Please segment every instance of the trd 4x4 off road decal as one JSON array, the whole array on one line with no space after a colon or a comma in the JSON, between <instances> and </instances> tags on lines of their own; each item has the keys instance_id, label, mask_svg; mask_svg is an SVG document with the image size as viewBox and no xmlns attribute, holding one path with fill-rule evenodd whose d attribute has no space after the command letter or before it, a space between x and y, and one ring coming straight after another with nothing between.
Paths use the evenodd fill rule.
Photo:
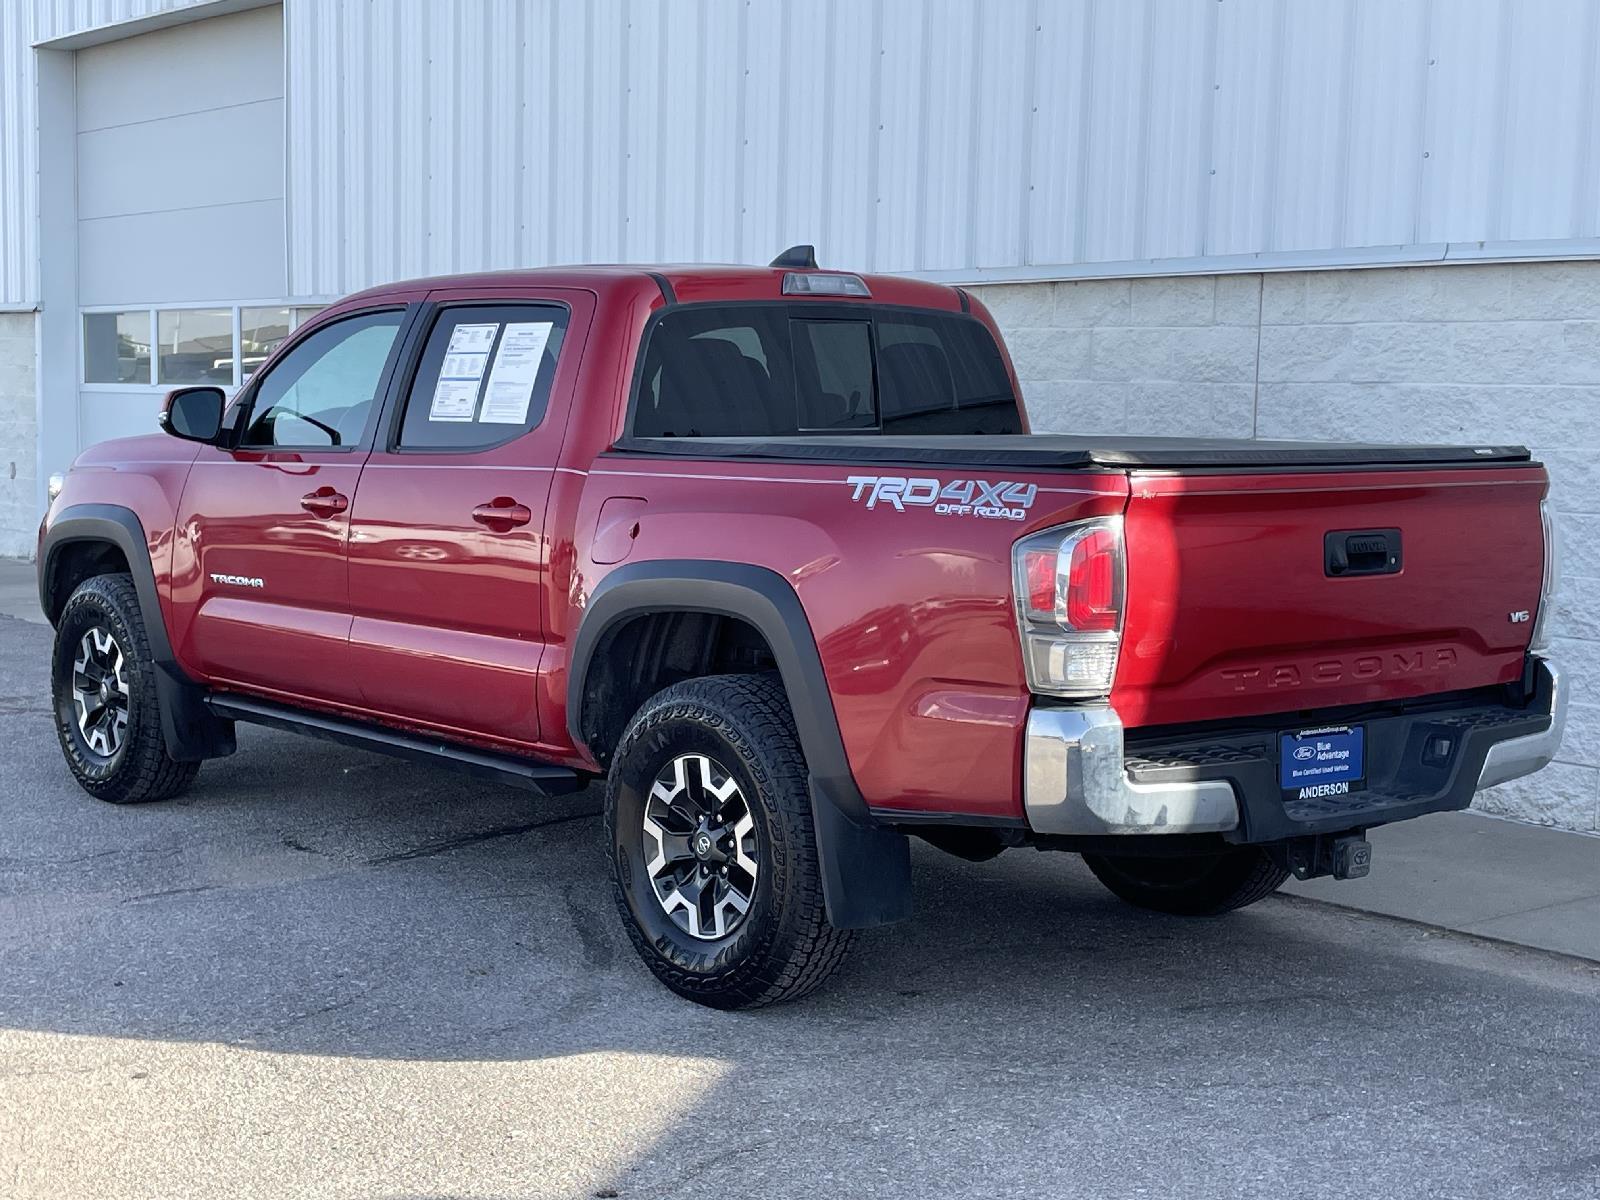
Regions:
<instances>
[{"instance_id":1,"label":"trd 4x4 off road decal","mask_svg":"<svg viewBox=\"0 0 1600 1200\"><path fill-rule=\"evenodd\" d=\"M1037 494L1037 485L1007 481L957 480L941 485L940 480L929 478L850 476L846 482L853 486L852 501L864 501L869 510L883 503L902 513L908 506L931 507L939 514L1023 521Z\"/></svg>"}]
</instances>

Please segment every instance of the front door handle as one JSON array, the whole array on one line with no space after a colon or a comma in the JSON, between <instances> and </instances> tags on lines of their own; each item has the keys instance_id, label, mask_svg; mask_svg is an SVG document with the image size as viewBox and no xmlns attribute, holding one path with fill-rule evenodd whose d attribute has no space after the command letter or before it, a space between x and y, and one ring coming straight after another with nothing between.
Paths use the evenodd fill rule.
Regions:
<instances>
[{"instance_id":1,"label":"front door handle","mask_svg":"<svg viewBox=\"0 0 1600 1200\"><path fill-rule=\"evenodd\" d=\"M349 503L348 498L330 486L324 486L302 497L300 503L303 509L319 517L330 517L346 511Z\"/></svg>"},{"instance_id":2,"label":"front door handle","mask_svg":"<svg viewBox=\"0 0 1600 1200\"><path fill-rule=\"evenodd\" d=\"M509 497L498 497L489 503L476 506L472 511L473 520L497 532L506 532L515 527L526 525L532 520L532 512L528 507Z\"/></svg>"}]
</instances>

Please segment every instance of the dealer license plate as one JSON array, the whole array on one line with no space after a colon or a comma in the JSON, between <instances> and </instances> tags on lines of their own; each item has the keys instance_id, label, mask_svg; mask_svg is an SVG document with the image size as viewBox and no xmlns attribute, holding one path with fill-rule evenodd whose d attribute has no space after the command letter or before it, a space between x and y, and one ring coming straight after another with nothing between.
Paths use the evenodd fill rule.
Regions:
<instances>
[{"instance_id":1,"label":"dealer license plate","mask_svg":"<svg viewBox=\"0 0 1600 1200\"><path fill-rule=\"evenodd\" d=\"M1280 783L1283 789L1301 799L1342 795L1361 788L1364 780L1364 726L1328 726L1280 735Z\"/></svg>"}]
</instances>

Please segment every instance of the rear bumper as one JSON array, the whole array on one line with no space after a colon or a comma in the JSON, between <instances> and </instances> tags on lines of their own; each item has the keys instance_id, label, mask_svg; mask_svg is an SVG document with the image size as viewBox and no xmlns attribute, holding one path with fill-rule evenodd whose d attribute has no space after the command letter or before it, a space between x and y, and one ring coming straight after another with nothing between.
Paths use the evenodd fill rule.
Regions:
<instances>
[{"instance_id":1,"label":"rear bumper","mask_svg":"<svg viewBox=\"0 0 1600 1200\"><path fill-rule=\"evenodd\" d=\"M1343 796L1303 799L1286 796L1278 781L1278 732L1271 726L1129 744L1114 708L1034 707L1028 717L1024 764L1024 807L1028 824L1036 833L1069 836L1142 835L1211 833L1239 843L1268 842L1375 826L1429 813L1466 808L1477 790L1535 772L1552 760L1560 744L1569 695L1559 672L1547 659L1532 660L1532 692L1523 708L1485 702L1453 707L1424 706L1409 712L1365 718L1368 764L1367 788ZM1448 755L1423 752L1447 743ZM1300 728L1317 721L1303 716L1295 719Z\"/></svg>"}]
</instances>

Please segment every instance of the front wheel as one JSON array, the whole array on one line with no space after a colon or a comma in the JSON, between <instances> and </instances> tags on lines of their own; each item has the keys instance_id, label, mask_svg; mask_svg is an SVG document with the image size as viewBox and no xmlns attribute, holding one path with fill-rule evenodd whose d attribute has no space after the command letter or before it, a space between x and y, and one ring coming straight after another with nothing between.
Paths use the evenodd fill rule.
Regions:
<instances>
[{"instance_id":1,"label":"front wheel","mask_svg":"<svg viewBox=\"0 0 1600 1200\"><path fill-rule=\"evenodd\" d=\"M177 762L168 755L163 733L152 658L135 587L127 574L107 574L86 579L68 599L58 620L52 666L53 705L58 738L69 769L82 788L97 798L114 803L134 803L172 798L190 785L200 766L195 762Z\"/></svg>"},{"instance_id":2,"label":"front wheel","mask_svg":"<svg viewBox=\"0 0 1600 1200\"><path fill-rule=\"evenodd\" d=\"M684 681L657 694L634 716L615 754L608 780L605 808L606 832L612 849L616 900L635 949L656 977L681 996L721 1009L751 1008L801 997L823 983L841 965L854 939L851 933L832 928L826 919L806 768L783 687L774 676L728 675Z\"/></svg>"},{"instance_id":3,"label":"front wheel","mask_svg":"<svg viewBox=\"0 0 1600 1200\"><path fill-rule=\"evenodd\" d=\"M1120 899L1140 907L1177 915L1214 916L1250 905L1277 891L1290 874L1258 847L1238 847L1215 854L1162 857L1083 855L1084 861L1097 878Z\"/></svg>"}]
</instances>

